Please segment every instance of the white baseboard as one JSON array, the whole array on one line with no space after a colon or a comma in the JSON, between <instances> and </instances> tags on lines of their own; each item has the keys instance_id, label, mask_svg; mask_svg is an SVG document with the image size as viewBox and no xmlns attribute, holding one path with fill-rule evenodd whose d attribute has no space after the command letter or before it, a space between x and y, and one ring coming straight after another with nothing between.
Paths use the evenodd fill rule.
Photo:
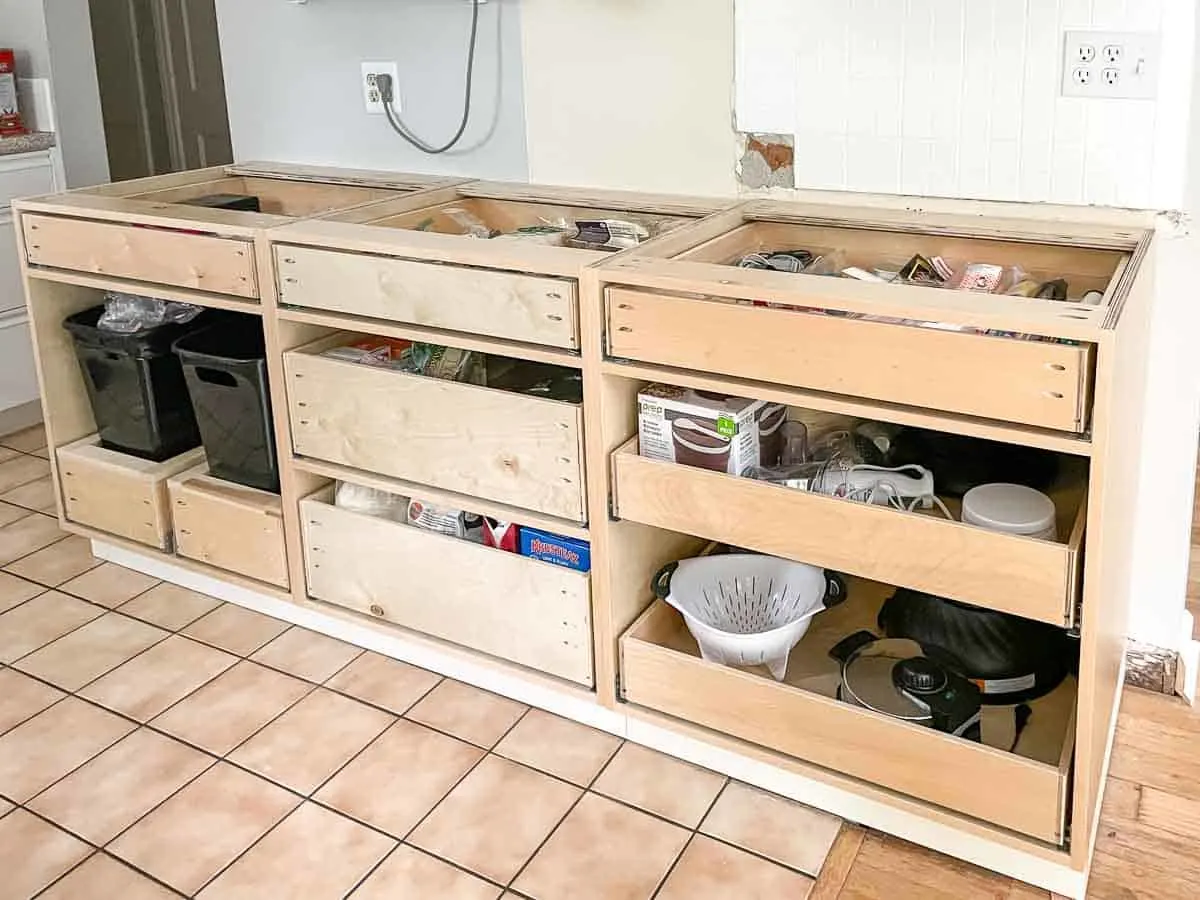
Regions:
<instances>
[{"instance_id":1,"label":"white baseboard","mask_svg":"<svg viewBox=\"0 0 1200 900\"><path fill-rule=\"evenodd\" d=\"M873 829L895 835L934 850L1026 882L1073 900L1084 900L1085 876L1064 864L973 835L848 790L765 763L599 705L566 691L557 691L545 685L498 671L495 666L478 664L407 637L401 632L386 632L268 596L153 558L99 542L93 542L94 556L155 577L348 642L585 724Z\"/></svg>"},{"instance_id":2,"label":"white baseboard","mask_svg":"<svg viewBox=\"0 0 1200 900\"><path fill-rule=\"evenodd\" d=\"M6 436L41 423L43 419L43 413L40 401L37 399L0 411L0 436Z\"/></svg>"}]
</instances>

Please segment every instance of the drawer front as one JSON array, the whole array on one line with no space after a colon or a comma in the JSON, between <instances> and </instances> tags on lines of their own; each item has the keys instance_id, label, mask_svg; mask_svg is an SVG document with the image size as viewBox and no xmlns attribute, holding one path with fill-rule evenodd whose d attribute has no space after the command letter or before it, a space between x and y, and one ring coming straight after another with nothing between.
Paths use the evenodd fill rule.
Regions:
<instances>
[{"instance_id":1,"label":"drawer front","mask_svg":"<svg viewBox=\"0 0 1200 900\"><path fill-rule=\"evenodd\" d=\"M281 303L570 349L579 348L577 285L569 280L284 245L276 248Z\"/></svg>"},{"instance_id":2,"label":"drawer front","mask_svg":"<svg viewBox=\"0 0 1200 900\"><path fill-rule=\"evenodd\" d=\"M740 377L1071 432L1086 431L1091 403L1093 348L954 333L935 329L895 325L613 288L607 291L608 351L611 356Z\"/></svg>"},{"instance_id":3,"label":"drawer front","mask_svg":"<svg viewBox=\"0 0 1200 900\"><path fill-rule=\"evenodd\" d=\"M280 498L276 495L212 478L197 473L172 480L169 485L176 551L179 555L286 589L289 584Z\"/></svg>"},{"instance_id":4,"label":"drawer front","mask_svg":"<svg viewBox=\"0 0 1200 900\"><path fill-rule=\"evenodd\" d=\"M85 272L256 299L258 293L252 241L126 225L40 215L24 215L22 219L29 264Z\"/></svg>"},{"instance_id":5,"label":"drawer front","mask_svg":"<svg viewBox=\"0 0 1200 900\"><path fill-rule=\"evenodd\" d=\"M585 521L581 444L582 412L577 406L464 384L404 374L298 352L285 354L289 409L295 451L301 455L521 507L580 522Z\"/></svg>"},{"instance_id":6,"label":"drawer front","mask_svg":"<svg viewBox=\"0 0 1200 900\"><path fill-rule=\"evenodd\" d=\"M67 519L159 550L172 550L172 526L167 487L168 479L204 461L203 449L199 448L162 463L151 463L101 448L94 442L71 445L56 451Z\"/></svg>"},{"instance_id":7,"label":"drawer front","mask_svg":"<svg viewBox=\"0 0 1200 900\"><path fill-rule=\"evenodd\" d=\"M592 647L588 575L391 521L342 510L312 497L300 502L308 589L312 598L375 616L386 621L465 646L587 686L593 686Z\"/></svg>"},{"instance_id":8,"label":"drawer front","mask_svg":"<svg viewBox=\"0 0 1200 900\"><path fill-rule=\"evenodd\" d=\"M613 458L616 512L621 518L783 557L894 585L899 585L1061 626L1067 625L1077 591L1086 503L1079 503L1070 535L1059 543L1000 533L940 518L814 494L697 468L637 456L636 440L617 451Z\"/></svg>"},{"instance_id":9,"label":"drawer front","mask_svg":"<svg viewBox=\"0 0 1200 900\"><path fill-rule=\"evenodd\" d=\"M621 638L621 683L625 700L1054 844L1062 844L1066 812L1066 794L1074 731L1073 718L1066 728L1065 743L1052 749L1058 765L1036 761L889 718L749 672L706 662L696 655L663 644L691 643L677 613L658 602Z\"/></svg>"},{"instance_id":10,"label":"drawer front","mask_svg":"<svg viewBox=\"0 0 1200 900\"><path fill-rule=\"evenodd\" d=\"M9 206L13 200L51 193L54 189L54 177L49 158L43 158L35 162L6 164L0 159L0 219L10 214Z\"/></svg>"}]
</instances>

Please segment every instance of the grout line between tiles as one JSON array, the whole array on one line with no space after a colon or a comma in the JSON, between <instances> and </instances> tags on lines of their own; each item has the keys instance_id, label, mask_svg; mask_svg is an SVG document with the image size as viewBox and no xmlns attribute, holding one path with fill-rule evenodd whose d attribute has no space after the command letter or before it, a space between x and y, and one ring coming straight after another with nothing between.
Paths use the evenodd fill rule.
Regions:
<instances>
[{"instance_id":1,"label":"grout line between tiles","mask_svg":"<svg viewBox=\"0 0 1200 900\"><path fill-rule=\"evenodd\" d=\"M41 583L12 572L7 571L12 566L43 550L47 549L60 543L73 535L66 532L61 532L61 536L47 544L0 564L0 570L6 573L45 587L49 590L55 590L55 587L42 585ZM24 521L31 516L37 515L41 515L47 518L55 518L36 512L31 512L29 516L24 517L3 527L7 528L14 524ZM98 560L97 565L104 561ZM57 518L53 519L57 522Z\"/></svg>"},{"instance_id":2,"label":"grout line between tiles","mask_svg":"<svg viewBox=\"0 0 1200 900\"><path fill-rule=\"evenodd\" d=\"M80 575L74 577L66 582L60 587L56 589L62 593L95 605L103 607L111 612L115 612L128 603L139 598L145 594L165 583L161 581L156 580L154 584L149 587L111 607L109 607L95 600L77 594L71 593L71 591L65 589L66 586L89 572L94 571L101 566L98 566ZM172 630L148 621L139 619L138 620L170 632ZM110 563L106 561L102 560L101 565L107 564L119 568L125 568L114 563ZM136 619L138 618L127 613L123 613L126 617Z\"/></svg>"},{"instance_id":3,"label":"grout line between tiles","mask_svg":"<svg viewBox=\"0 0 1200 900\"><path fill-rule=\"evenodd\" d=\"M596 793L593 789L596 783L623 746L627 743L624 739L620 739L617 747L588 783L566 812L549 832L546 837L531 854L505 887L511 890L513 885L520 877L583 799L590 793ZM541 773L553 777L557 777L546 773ZM578 784L572 786L578 788ZM500 742L496 742L498 747Z\"/></svg>"},{"instance_id":4,"label":"grout line between tiles","mask_svg":"<svg viewBox=\"0 0 1200 900\"><path fill-rule=\"evenodd\" d=\"M60 783L117 745L113 744L90 759L71 773L41 791L21 806L29 812L35 814L82 841L101 850L108 847L127 831L218 764L220 760L210 754L204 754L211 760L201 771L171 792L150 809L140 815L132 822L102 844L98 844L72 830L67 824L58 822L28 806L40 796L56 788ZM119 743L136 734L138 730L134 729L115 743Z\"/></svg>"},{"instance_id":5,"label":"grout line between tiles","mask_svg":"<svg viewBox=\"0 0 1200 900\"><path fill-rule=\"evenodd\" d=\"M268 828L230 861L207 880L194 892L192 896L197 896L210 886L238 863L267 837L294 815L303 807L307 799L290 791L294 796L300 796L300 802L276 822Z\"/></svg>"},{"instance_id":6,"label":"grout line between tiles","mask_svg":"<svg viewBox=\"0 0 1200 900\"><path fill-rule=\"evenodd\" d=\"M686 842L679 852L673 860L654 888L650 896L649 900L656 900L683 858L684 856L699 834L697 831L691 831Z\"/></svg>"},{"instance_id":7,"label":"grout line between tiles","mask_svg":"<svg viewBox=\"0 0 1200 900\"><path fill-rule=\"evenodd\" d=\"M16 671L50 685L61 691L73 695L106 676L122 666L161 644L170 638L172 634L161 629L165 635L131 656L94 677L78 688L72 691L45 678L38 676L19 668L17 664L26 660L61 640L67 638L91 624L99 621L111 613L116 614L112 609L107 612L87 622L15 660L9 667ZM121 617L143 625L149 624L128 616Z\"/></svg>"}]
</instances>

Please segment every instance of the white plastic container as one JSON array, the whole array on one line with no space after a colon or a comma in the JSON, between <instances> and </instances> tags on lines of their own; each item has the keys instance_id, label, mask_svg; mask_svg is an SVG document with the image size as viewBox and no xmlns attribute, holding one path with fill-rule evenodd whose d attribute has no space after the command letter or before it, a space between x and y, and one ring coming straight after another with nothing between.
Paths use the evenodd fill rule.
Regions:
<instances>
[{"instance_id":1,"label":"white plastic container","mask_svg":"<svg viewBox=\"0 0 1200 900\"><path fill-rule=\"evenodd\" d=\"M846 587L840 577L815 567L769 556L749 554L727 554L684 560L662 568L651 583L656 595L681 613L705 660L724 665L748 666L765 665L776 680L784 680L789 654L808 630L812 616L846 599Z\"/></svg>"},{"instance_id":2,"label":"white plastic container","mask_svg":"<svg viewBox=\"0 0 1200 900\"><path fill-rule=\"evenodd\" d=\"M988 529L1044 540L1057 540L1057 512L1053 501L1044 493L1022 485L995 483L974 487L963 496L962 519L965 523Z\"/></svg>"}]
</instances>

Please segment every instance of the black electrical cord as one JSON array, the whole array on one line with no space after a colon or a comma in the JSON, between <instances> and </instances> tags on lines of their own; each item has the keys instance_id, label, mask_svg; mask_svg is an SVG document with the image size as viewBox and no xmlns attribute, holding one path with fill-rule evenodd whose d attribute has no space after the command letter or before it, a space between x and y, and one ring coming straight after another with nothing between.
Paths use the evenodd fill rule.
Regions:
<instances>
[{"instance_id":1,"label":"black electrical cord","mask_svg":"<svg viewBox=\"0 0 1200 900\"><path fill-rule=\"evenodd\" d=\"M473 0L472 20L468 48L463 109L462 117L459 125L451 140L439 147L435 147L413 134L399 118L393 107L394 91L391 75L381 74L377 75L377 82L384 111L390 126L406 141L423 152L432 155L445 153L457 145L465 133L470 117L479 14L481 0Z\"/></svg>"}]
</instances>

